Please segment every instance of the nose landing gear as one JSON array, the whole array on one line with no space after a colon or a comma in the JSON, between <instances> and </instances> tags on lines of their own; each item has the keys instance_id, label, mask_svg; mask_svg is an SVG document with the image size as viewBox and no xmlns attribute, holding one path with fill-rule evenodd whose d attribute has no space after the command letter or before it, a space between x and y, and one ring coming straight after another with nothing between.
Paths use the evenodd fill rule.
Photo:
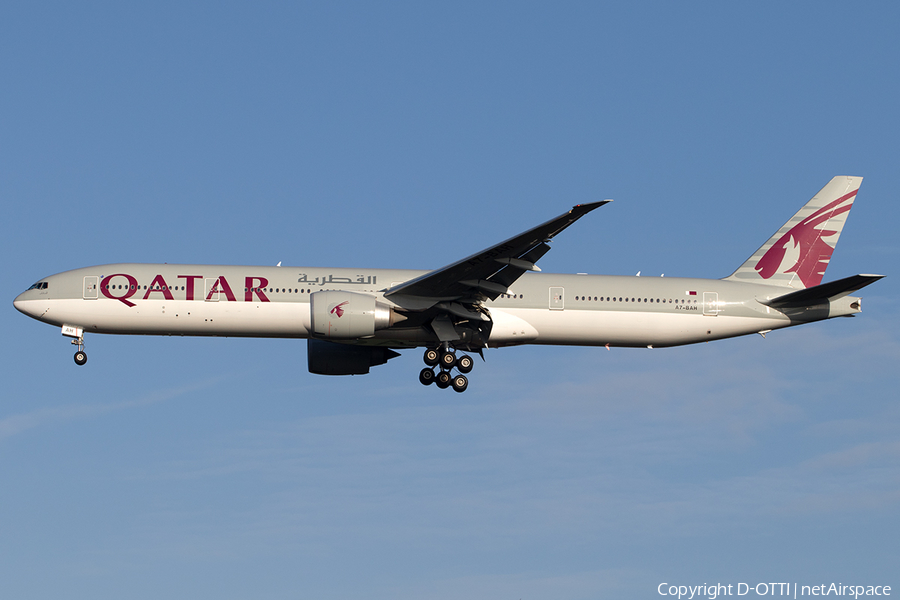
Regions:
<instances>
[{"instance_id":1,"label":"nose landing gear","mask_svg":"<svg viewBox=\"0 0 900 600\"><path fill-rule=\"evenodd\" d=\"M458 393L464 392L468 386L468 380L464 374L471 372L474 362L470 356L464 355L457 357L454 350L447 347L440 350L431 348L425 351L423 359L427 367L421 370L418 381L427 386L435 382L438 388L443 389L451 387ZM453 376L450 371L455 367L460 372ZM434 367L440 365L440 371L435 374Z\"/></svg>"},{"instance_id":2,"label":"nose landing gear","mask_svg":"<svg viewBox=\"0 0 900 600\"><path fill-rule=\"evenodd\" d=\"M62 335L71 339L71 344L78 346L74 356L74 360L77 365L82 366L87 362L87 355L84 349L85 345L84 340L84 332L82 327L69 325L63 325L61 329Z\"/></svg>"},{"instance_id":3,"label":"nose landing gear","mask_svg":"<svg viewBox=\"0 0 900 600\"><path fill-rule=\"evenodd\" d=\"M81 337L72 340L72 344L77 346L78 348L74 355L74 360L77 365L82 366L87 363L87 355L84 349L84 340L82 335Z\"/></svg>"}]
</instances>

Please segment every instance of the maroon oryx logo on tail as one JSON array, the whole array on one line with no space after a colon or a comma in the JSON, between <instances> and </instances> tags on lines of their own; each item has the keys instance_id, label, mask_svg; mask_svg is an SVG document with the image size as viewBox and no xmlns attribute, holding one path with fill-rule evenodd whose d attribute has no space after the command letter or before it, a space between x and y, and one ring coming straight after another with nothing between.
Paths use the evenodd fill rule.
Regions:
<instances>
[{"instance_id":1,"label":"maroon oryx logo on tail","mask_svg":"<svg viewBox=\"0 0 900 600\"><path fill-rule=\"evenodd\" d=\"M849 211L852 206L852 201L858 190L854 190L823 207L791 228L764 254L755 267L762 278L768 279L777 273L796 273L805 287L812 287L820 284L835 246L828 243L825 239L839 233L839 229L832 230L820 228L832 218Z\"/></svg>"},{"instance_id":2,"label":"maroon oryx logo on tail","mask_svg":"<svg viewBox=\"0 0 900 600\"><path fill-rule=\"evenodd\" d=\"M343 316L344 312L344 306L350 302L348 301L344 301L329 308L329 313L339 318Z\"/></svg>"}]
</instances>

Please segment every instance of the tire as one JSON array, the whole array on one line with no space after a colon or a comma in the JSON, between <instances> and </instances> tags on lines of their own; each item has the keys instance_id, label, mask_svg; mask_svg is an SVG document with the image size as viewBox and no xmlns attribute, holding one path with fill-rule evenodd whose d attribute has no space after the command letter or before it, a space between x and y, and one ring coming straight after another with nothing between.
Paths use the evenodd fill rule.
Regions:
<instances>
[{"instance_id":1,"label":"tire","mask_svg":"<svg viewBox=\"0 0 900 600\"><path fill-rule=\"evenodd\" d=\"M77 351L74 356L74 360L77 365L81 366L87 363L87 354L83 351Z\"/></svg>"},{"instance_id":2,"label":"tire","mask_svg":"<svg viewBox=\"0 0 900 600\"><path fill-rule=\"evenodd\" d=\"M459 393L463 392L467 389L468 383L467 378L463 375L458 375L452 379L452 386L454 390Z\"/></svg>"},{"instance_id":3,"label":"tire","mask_svg":"<svg viewBox=\"0 0 900 600\"><path fill-rule=\"evenodd\" d=\"M455 366L457 362L455 354L451 352L445 352L440 355L440 362L442 369L446 370L450 370Z\"/></svg>"},{"instance_id":4,"label":"tire","mask_svg":"<svg viewBox=\"0 0 900 600\"><path fill-rule=\"evenodd\" d=\"M437 374L436 381L437 387L441 389L445 389L451 385L452 379L448 371L442 371Z\"/></svg>"},{"instance_id":5,"label":"tire","mask_svg":"<svg viewBox=\"0 0 900 600\"><path fill-rule=\"evenodd\" d=\"M457 361L457 367L461 373L466 374L472 371L474 366L474 362L472 358L468 355L464 355L459 357Z\"/></svg>"},{"instance_id":6,"label":"tire","mask_svg":"<svg viewBox=\"0 0 900 600\"><path fill-rule=\"evenodd\" d=\"M426 386L430 385L435 382L435 375L434 371L430 368L423 368L419 375L419 382Z\"/></svg>"},{"instance_id":7,"label":"tire","mask_svg":"<svg viewBox=\"0 0 900 600\"><path fill-rule=\"evenodd\" d=\"M439 352L435 349L426 349L424 354L423 359L426 365L432 367L436 366L439 362L440 356Z\"/></svg>"}]
</instances>

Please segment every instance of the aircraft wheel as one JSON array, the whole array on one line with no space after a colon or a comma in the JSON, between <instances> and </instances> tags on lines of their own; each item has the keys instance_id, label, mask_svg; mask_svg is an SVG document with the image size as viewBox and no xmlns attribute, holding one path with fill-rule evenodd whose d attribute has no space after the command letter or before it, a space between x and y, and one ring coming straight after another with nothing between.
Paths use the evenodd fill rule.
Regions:
<instances>
[{"instance_id":1,"label":"aircraft wheel","mask_svg":"<svg viewBox=\"0 0 900 600\"><path fill-rule=\"evenodd\" d=\"M435 375L434 371L430 368L425 368L420 371L419 377L419 382L426 386L433 384L435 380Z\"/></svg>"},{"instance_id":2,"label":"aircraft wheel","mask_svg":"<svg viewBox=\"0 0 900 600\"><path fill-rule=\"evenodd\" d=\"M474 362L472 358L468 355L464 355L458 358L457 367L461 373L467 374L472 370L474 366Z\"/></svg>"},{"instance_id":3,"label":"aircraft wheel","mask_svg":"<svg viewBox=\"0 0 900 600\"><path fill-rule=\"evenodd\" d=\"M468 384L468 380L465 376L460 374L452 379L452 386L454 390L459 393L464 392L467 388Z\"/></svg>"},{"instance_id":4,"label":"aircraft wheel","mask_svg":"<svg viewBox=\"0 0 900 600\"><path fill-rule=\"evenodd\" d=\"M456 357L454 353L447 351L440 354L440 363L443 370L449 370L453 368L456 364Z\"/></svg>"},{"instance_id":5,"label":"aircraft wheel","mask_svg":"<svg viewBox=\"0 0 900 600\"><path fill-rule=\"evenodd\" d=\"M77 365L81 366L87 363L87 354L83 351L77 351L74 355L74 360Z\"/></svg>"},{"instance_id":6,"label":"aircraft wheel","mask_svg":"<svg viewBox=\"0 0 900 600\"><path fill-rule=\"evenodd\" d=\"M451 385L452 378L449 372L445 371L441 371L441 372L437 374L436 381L437 387L441 389L445 389Z\"/></svg>"},{"instance_id":7,"label":"aircraft wheel","mask_svg":"<svg viewBox=\"0 0 900 600\"><path fill-rule=\"evenodd\" d=\"M431 367L435 366L439 363L440 356L439 352L435 349L426 349L423 358L425 364Z\"/></svg>"}]
</instances>

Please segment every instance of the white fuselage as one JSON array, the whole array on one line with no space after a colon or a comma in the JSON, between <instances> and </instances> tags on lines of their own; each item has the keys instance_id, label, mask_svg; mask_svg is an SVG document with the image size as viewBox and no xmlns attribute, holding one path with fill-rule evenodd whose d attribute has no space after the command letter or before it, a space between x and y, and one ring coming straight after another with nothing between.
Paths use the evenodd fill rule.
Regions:
<instances>
[{"instance_id":1,"label":"white fuselage","mask_svg":"<svg viewBox=\"0 0 900 600\"><path fill-rule=\"evenodd\" d=\"M25 292L15 299L16 309L46 323L83 329L85 333L306 338L311 336L310 296L317 291L340 290L372 295L387 304L383 291L425 273L405 270L146 264L101 265L65 272L41 280L47 284ZM607 276L525 273L505 294L484 304L493 323L488 344L494 346L526 344L593 345L656 347L680 345L767 331L809 321L858 312L858 308L825 307L825 312L800 320L759 303L786 293L783 287L712 279ZM369 342L396 347L428 346L435 342L431 329L403 322L375 332Z\"/></svg>"}]
</instances>

